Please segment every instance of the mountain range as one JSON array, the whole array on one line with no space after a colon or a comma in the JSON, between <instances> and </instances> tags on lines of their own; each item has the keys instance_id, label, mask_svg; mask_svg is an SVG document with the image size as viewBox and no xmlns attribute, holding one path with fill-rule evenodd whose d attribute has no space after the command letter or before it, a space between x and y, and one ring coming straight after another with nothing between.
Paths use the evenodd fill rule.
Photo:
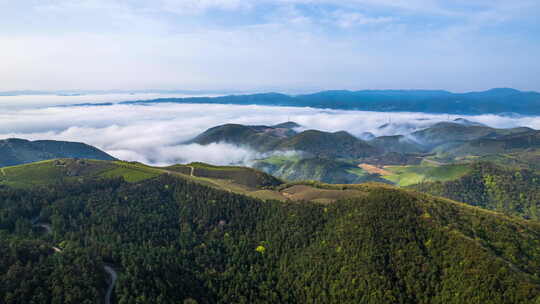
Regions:
<instances>
[{"instance_id":1,"label":"mountain range","mask_svg":"<svg viewBox=\"0 0 540 304\"><path fill-rule=\"evenodd\" d=\"M345 131L329 132L314 130L304 130L298 123L290 122L274 126L252 126L229 124L213 127L187 142L205 145L212 143L228 143L260 152L262 156L250 165L255 168L288 180L317 180L330 183L356 183L368 181L381 181L385 182L405 184L407 180L396 177L394 173L403 171L398 166L419 166L418 172L425 172L425 164L438 165L442 164L455 165L480 157L489 157L495 155L508 155L512 153L528 153L540 147L538 140L540 131L524 127L505 129L498 129L460 118L453 121L434 123L423 128L404 135L381 136L377 137L373 135L366 140L358 138ZM384 169L385 166L395 166ZM384 125L379 128L388 127Z\"/></svg>"},{"instance_id":2,"label":"mountain range","mask_svg":"<svg viewBox=\"0 0 540 304\"><path fill-rule=\"evenodd\" d=\"M170 103L195 103L216 104L257 105L280 106L307 107L329 109L373 111L392 112L412 112L458 114L463 115L488 114L525 115L540 115L540 92L525 92L508 88L498 88L480 92L456 93L440 90L372 90L350 91L345 90L325 91L311 94L297 95L288 95L277 93L268 93L237 95L232 95L216 97L166 98L150 100L128 101L123 104Z\"/></svg>"}]
</instances>

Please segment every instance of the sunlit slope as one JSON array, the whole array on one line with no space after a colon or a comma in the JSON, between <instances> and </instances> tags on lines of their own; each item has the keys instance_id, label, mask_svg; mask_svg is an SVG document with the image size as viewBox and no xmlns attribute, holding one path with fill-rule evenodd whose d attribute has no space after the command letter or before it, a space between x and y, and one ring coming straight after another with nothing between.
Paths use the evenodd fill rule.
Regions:
<instances>
[{"instance_id":1,"label":"sunlit slope","mask_svg":"<svg viewBox=\"0 0 540 304\"><path fill-rule=\"evenodd\" d=\"M56 159L9 167L0 168L0 185L5 185L13 187L22 188L67 182L73 181L84 182L85 179L108 178L121 177L130 182L136 182L157 176L162 173L160 170L140 164L117 161L107 161L80 159Z\"/></svg>"},{"instance_id":2,"label":"sunlit slope","mask_svg":"<svg viewBox=\"0 0 540 304\"><path fill-rule=\"evenodd\" d=\"M60 159L2 168L0 172L0 185L16 188L28 189L43 186L67 183L83 183L100 179L121 178L127 182L132 183L153 179L161 175L166 175L183 180L217 189L245 195L265 200L297 201L304 200L310 200L325 203L331 202L344 198L362 196L369 185L333 185L311 181L302 181L291 183L286 183L268 174L251 168L232 166L214 166L202 163L195 163L184 165L175 165L167 167L153 167L134 162Z\"/></svg>"},{"instance_id":3,"label":"sunlit slope","mask_svg":"<svg viewBox=\"0 0 540 304\"><path fill-rule=\"evenodd\" d=\"M540 174L534 171L526 169L517 169L498 166L488 163L479 163L470 165L470 170L460 178L449 181L426 182L413 186L413 188L422 191L464 202L477 206L527 218L540 219Z\"/></svg>"},{"instance_id":4,"label":"sunlit slope","mask_svg":"<svg viewBox=\"0 0 540 304\"><path fill-rule=\"evenodd\" d=\"M388 174L381 176L385 179L400 186L408 186L424 182L435 181L448 181L460 178L471 170L469 165L462 164L440 165L425 164L421 165L401 166L385 166L384 170L388 171Z\"/></svg>"}]
</instances>

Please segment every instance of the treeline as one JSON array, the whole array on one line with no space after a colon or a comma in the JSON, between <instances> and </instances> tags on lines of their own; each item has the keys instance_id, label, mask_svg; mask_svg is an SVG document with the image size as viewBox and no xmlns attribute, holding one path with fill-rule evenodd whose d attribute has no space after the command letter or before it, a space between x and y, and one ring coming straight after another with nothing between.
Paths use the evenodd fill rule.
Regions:
<instances>
[{"instance_id":1,"label":"treeline","mask_svg":"<svg viewBox=\"0 0 540 304\"><path fill-rule=\"evenodd\" d=\"M441 182L425 182L411 187L417 190L463 202L476 206L530 219L540 220L540 175L534 171L523 169L516 169L498 166L492 163L484 162L473 164L473 169L470 173L455 181Z\"/></svg>"},{"instance_id":2,"label":"treeline","mask_svg":"<svg viewBox=\"0 0 540 304\"><path fill-rule=\"evenodd\" d=\"M536 303L540 298L540 225L401 191L373 186L364 198L345 200L332 204L265 202L203 186L169 176L163 176L142 183L128 184L119 179L105 180L25 191L0 188L1 232L0 252L3 256L0 267L0 303L101 303L107 285L102 263L112 264L120 274L114 293L115 303L126 303ZM51 223L53 234L45 234L31 224L36 220ZM54 253L52 246L61 247L62 253Z\"/></svg>"}]
</instances>

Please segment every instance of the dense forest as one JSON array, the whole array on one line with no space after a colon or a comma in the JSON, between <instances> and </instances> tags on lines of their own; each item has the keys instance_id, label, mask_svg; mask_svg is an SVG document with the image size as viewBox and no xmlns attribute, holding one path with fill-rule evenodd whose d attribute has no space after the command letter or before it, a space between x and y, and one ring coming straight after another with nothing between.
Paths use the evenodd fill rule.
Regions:
<instances>
[{"instance_id":1,"label":"dense forest","mask_svg":"<svg viewBox=\"0 0 540 304\"><path fill-rule=\"evenodd\" d=\"M164 175L142 182L129 184L121 179L106 179L24 190L17 190L5 187L0 189L0 301L7 303L101 303L108 283L104 265L112 265L120 276L113 292L114 303L538 303L540 297L540 224L503 215L409 191L398 190L388 186L370 186L364 198L346 199L332 204L262 201L210 188L171 176ZM51 234L35 223L50 223Z\"/></svg>"},{"instance_id":2,"label":"dense forest","mask_svg":"<svg viewBox=\"0 0 540 304\"><path fill-rule=\"evenodd\" d=\"M434 195L446 197L473 205L531 219L540 220L540 175L534 171L525 169L516 169L494 165L493 163L484 162L480 163L472 164L472 171L468 174L454 181L440 182L429 182L423 183L413 186L417 190L430 193Z\"/></svg>"}]
</instances>

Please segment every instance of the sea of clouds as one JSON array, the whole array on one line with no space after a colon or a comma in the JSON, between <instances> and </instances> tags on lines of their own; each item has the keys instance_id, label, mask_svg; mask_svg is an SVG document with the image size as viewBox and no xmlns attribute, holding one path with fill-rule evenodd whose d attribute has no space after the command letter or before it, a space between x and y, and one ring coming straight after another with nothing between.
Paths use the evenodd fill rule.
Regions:
<instances>
[{"instance_id":1,"label":"sea of clouds","mask_svg":"<svg viewBox=\"0 0 540 304\"><path fill-rule=\"evenodd\" d=\"M246 163L263 156L249 149L224 143L218 143L205 146L183 143L209 128L226 123L234 123L254 125L271 125L287 121L294 121L302 125L302 129L316 129L326 131L337 131L344 130L359 137L366 131L378 136L383 135L407 134L437 122L451 120L461 117L495 127L504 128L524 126L540 129L540 117L511 117L492 115L464 116L417 113L398 113L330 110L296 107L247 106L210 104L177 104L171 103L144 105L134 105L116 104L108 106L80 106L58 107L59 100L51 97L44 103L36 102L36 96L29 98L30 102L25 102L25 98L0 97L0 139L9 138L22 138L31 140L44 139L74 141L82 142L95 146L120 159L158 165L199 161L215 164L231 164ZM389 123L388 127L380 129L380 126ZM102 97L99 101L112 101ZM18 100L16 104L8 100Z\"/></svg>"}]
</instances>

